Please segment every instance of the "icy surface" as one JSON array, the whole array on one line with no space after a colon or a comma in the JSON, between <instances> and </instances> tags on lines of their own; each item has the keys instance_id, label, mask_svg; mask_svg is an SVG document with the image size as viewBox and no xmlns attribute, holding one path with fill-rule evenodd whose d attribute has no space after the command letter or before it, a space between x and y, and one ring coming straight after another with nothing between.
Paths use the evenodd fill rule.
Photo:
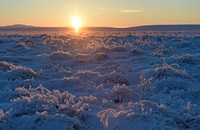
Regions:
<instances>
[{"instance_id":1,"label":"icy surface","mask_svg":"<svg viewBox=\"0 0 200 130\"><path fill-rule=\"evenodd\" d=\"M196 130L200 129L200 32L196 31L180 31L158 32L149 31L147 32L87 32L77 35L72 33L33 34L29 33L13 34L0 34L0 130L56 130L136 130L185 129Z\"/></svg>"}]
</instances>

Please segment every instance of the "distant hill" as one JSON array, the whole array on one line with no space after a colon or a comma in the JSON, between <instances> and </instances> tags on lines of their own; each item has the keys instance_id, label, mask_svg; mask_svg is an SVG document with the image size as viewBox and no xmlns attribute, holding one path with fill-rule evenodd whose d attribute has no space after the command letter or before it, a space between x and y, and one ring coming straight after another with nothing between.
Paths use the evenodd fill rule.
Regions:
<instances>
[{"instance_id":1,"label":"distant hill","mask_svg":"<svg viewBox=\"0 0 200 130\"><path fill-rule=\"evenodd\" d=\"M108 31L168 31L181 30L179 31L184 30L200 30L200 25L147 25L143 26L132 27L124 28L120 28L104 27L90 27L84 28L88 30Z\"/></svg>"},{"instance_id":2,"label":"distant hill","mask_svg":"<svg viewBox=\"0 0 200 130\"><path fill-rule=\"evenodd\" d=\"M147 26L143 26L133 27L127 28L127 30L142 30L157 31L161 31L170 30L168 31L173 30L200 30L200 25L145 25Z\"/></svg>"},{"instance_id":3,"label":"distant hill","mask_svg":"<svg viewBox=\"0 0 200 130\"><path fill-rule=\"evenodd\" d=\"M35 26L26 25L20 24L16 24L14 25L4 26L0 26L0 29L16 29L29 28L35 28Z\"/></svg>"},{"instance_id":4,"label":"distant hill","mask_svg":"<svg viewBox=\"0 0 200 130\"><path fill-rule=\"evenodd\" d=\"M126 28L122 28L104 27L84 27L85 30L96 31L167 31L184 30L200 30L200 24L198 25L149 25L133 27ZM0 26L0 31L12 31L25 30L29 31L30 30L62 30L67 30L71 28L67 27L42 27L32 26L20 24L15 24L17 25L5 26Z\"/></svg>"}]
</instances>

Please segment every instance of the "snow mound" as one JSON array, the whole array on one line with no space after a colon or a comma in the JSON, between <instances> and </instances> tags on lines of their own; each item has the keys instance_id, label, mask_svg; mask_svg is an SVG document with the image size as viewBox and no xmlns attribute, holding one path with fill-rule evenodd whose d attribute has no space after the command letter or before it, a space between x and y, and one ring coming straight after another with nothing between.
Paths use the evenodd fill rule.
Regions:
<instances>
[{"instance_id":1,"label":"snow mound","mask_svg":"<svg viewBox=\"0 0 200 130\"><path fill-rule=\"evenodd\" d=\"M23 130L33 129L40 130L59 130L88 130L88 128L81 124L77 119L68 117L69 116L63 115L46 115L43 113L37 113L36 115L28 116L24 116L17 119L19 120L23 120L23 124L17 127L19 127ZM13 123L17 125L18 121L16 121ZM16 127L14 126L14 128L18 128ZM59 125L59 126L57 125L58 123ZM27 125L28 124L30 125Z\"/></svg>"},{"instance_id":2,"label":"snow mound","mask_svg":"<svg viewBox=\"0 0 200 130\"><path fill-rule=\"evenodd\" d=\"M50 58L53 60L64 61L68 60L72 60L73 58L72 54L69 52L57 51L59 52L54 52L49 55L49 59Z\"/></svg>"},{"instance_id":3,"label":"snow mound","mask_svg":"<svg viewBox=\"0 0 200 130\"><path fill-rule=\"evenodd\" d=\"M16 79L24 80L28 80L32 79L36 77L36 72L30 68L28 68L21 66L16 66L10 63L6 62L0 62L0 74L1 72L3 76L0 76L1 77L3 78L1 79L5 79L6 76L8 80L18 80Z\"/></svg>"}]
</instances>

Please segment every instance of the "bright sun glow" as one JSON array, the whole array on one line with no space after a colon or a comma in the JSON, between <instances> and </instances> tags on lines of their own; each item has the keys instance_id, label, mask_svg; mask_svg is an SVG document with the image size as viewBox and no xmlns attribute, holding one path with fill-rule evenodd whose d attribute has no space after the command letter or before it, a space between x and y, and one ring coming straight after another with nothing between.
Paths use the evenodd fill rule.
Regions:
<instances>
[{"instance_id":1,"label":"bright sun glow","mask_svg":"<svg viewBox=\"0 0 200 130\"><path fill-rule=\"evenodd\" d=\"M75 30L75 32L79 32L80 27L82 24L81 18L78 16L73 16L72 19L72 24Z\"/></svg>"}]
</instances>

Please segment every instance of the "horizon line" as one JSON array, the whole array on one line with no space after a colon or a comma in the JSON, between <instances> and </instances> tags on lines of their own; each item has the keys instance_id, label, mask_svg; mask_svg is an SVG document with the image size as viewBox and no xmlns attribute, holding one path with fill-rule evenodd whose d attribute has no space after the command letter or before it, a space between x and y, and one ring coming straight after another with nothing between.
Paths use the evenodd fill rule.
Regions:
<instances>
[{"instance_id":1,"label":"horizon line","mask_svg":"<svg viewBox=\"0 0 200 130\"><path fill-rule=\"evenodd\" d=\"M120 27L114 26L83 26L80 28L123 28L121 29L126 28L138 27L147 26L179 26L183 25L181 26L188 25L186 26L191 25L189 26L194 25L200 25L200 23L190 24L189 22L188 24L186 23L182 24L151 24L137 25ZM11 25L1 25L0 27L8 27L21 26L28 27L43 28L74 28L70 26L40 26L36 25L22 24L13 24Z\"/></svg>"}]
</instances>

